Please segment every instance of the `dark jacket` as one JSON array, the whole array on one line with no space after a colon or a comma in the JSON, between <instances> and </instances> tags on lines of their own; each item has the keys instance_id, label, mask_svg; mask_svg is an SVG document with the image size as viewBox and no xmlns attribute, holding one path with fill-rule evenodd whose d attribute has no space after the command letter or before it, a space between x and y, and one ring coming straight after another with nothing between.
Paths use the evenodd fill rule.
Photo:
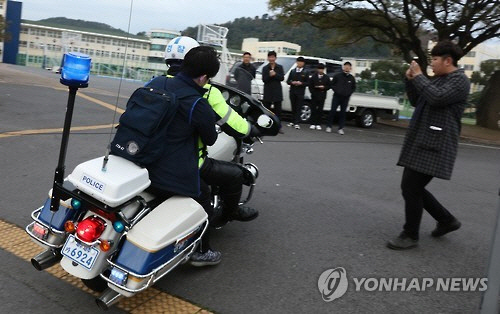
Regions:
<instances>
[{"instance_id":1,"label":"dark jacket","mask_svg":"<svg viewBox=\"0 0 500 314\"><path fill-rule=\"evenodd\" d=\"M234 74L234 76L237 82L237 88L242 91L248 94L251 94L251 81L255 78L256 74L256 70L254 66L250 63L248 64L242 63L235 69Z\"/></svg>"},{"instance_id":2,"label":"dark jacket","mask_svg":"<svg viewBox=\"0 0 500 314\"><path fill-rule=\"evenodd\" d=\"M207 91L195 83L181 72L176 77L167 79L166 89L174 93L184 88L191 89L187 96L179 99L179 107L173 120L167 129L167 143L162 157L147 167L152 187L177 194L193 197L197 197L200 193L198 163L198 139L207 145L213 145L218 137L215 128L215 117L212 108L202 96ZM162 80L154 79L145 86L159 88L156 84Z\"/></svg>"},{"instance_id":3,"label":"dark jacket","mask_svg":"<svg viewBox=\"0 0 500 314\"><path fill-rule=\"evenodd\" d=\"M438 77L431 80L423 75L419 75L406 83L407 94L412 105L416 107L411 120L399 158L398 165L435 177L450 180L456 156L461 125L461 117L465 107L470 87L469 81L462 70L457 70L447 75Z\"/></svg>"},{"instance_id":4,"label":"dark jacket","mask_svg":"<svg viewBox=\"0 0 500 314\"><path fill-rule=\"evenodd\" d=\"M326 96L326 93L330 87L330 77L325 74L322 75L321 80L319 77L318 73L315 73L310 77L309 82L309 89L311 93L312 98L321 99L325 100ZM320 86L324 86L324 88L323 89L317 88Z\"/></svg>"},{"instance_id":5,"label":"dark jacket","mask_svg":"<svg viewBox=\"0 0 500 314\"><path fill-rule=\"evenodd\" d=\"M281 102L283 99L283 95L281 83L284 79L284 71L282 66L278 64L275 64L274 70L276 73L276 75L271 77L268 72L271 70L270 64L268 64L262 68L262 79L264 83L264 90L263 101L268 102Z\"/></svg>"},{"instance_id":6,"label":"dark jacket","mask_svg":"<svg viewBox=\"0 0 500 314\"><path fill-rule=\"evenodd\" d=\"M355 78L350 74L348 74L344 72L341 72L334 75L331 82L331 88L333 89L334 93L342 96L349 97L355 91L356 85Z\"/></svg>"},{"instance_id":7,"label":"dark jacket","mask_svg":"<svg viewBox=\"0 0 500 314\"><path fill-rule=\"evenodd\" d=\"M294 94L303 95L305 91L306 86L308 85L309 75L308 71L303 68L300 72L296 72L298 68L295 68L290 71L287 81L287 84L290 85L289 93ZM291 85L292 80L293 81L299 81L303 83L302 85Z\"/></svg>"}]
</instances>

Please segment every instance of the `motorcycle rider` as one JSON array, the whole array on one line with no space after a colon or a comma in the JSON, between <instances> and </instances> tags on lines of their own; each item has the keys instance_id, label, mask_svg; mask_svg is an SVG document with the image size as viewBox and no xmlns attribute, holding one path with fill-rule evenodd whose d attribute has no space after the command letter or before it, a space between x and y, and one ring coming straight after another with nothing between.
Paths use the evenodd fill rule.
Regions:
<instances>
[{"instance_id":1,"label":"motorcycle rider","mask_svg":"<svg viewBox=\"0 0 500 314\"><path fill-rule=\"evenodd\" d=\"M207 157L206 144L200 139L198 143L199 151L200 183L201 194L196 200L202 205L209 216L209 220L212 226L217 227L233 220L244 221L249 221L258 217L258 210L245 206L239 206L244 178L244 168L235 163L217 160ZM241 138L260 135L259 131L229 106L227 104L221 92L215 87L207 83L204 87L207 91L204 95L216 116L216 124L220 126L223 131L229 135ZM168 67L167 77L176 76L183 67L185 55L192 49L199 46L199 42L189 37L181 36L171 40L168 44L165 51L165 61ZM193 266L217 265L221 259L221 253L210 249L208 242L208 229L204 239L190 261ZM211 199L210 186L219 186L219 195L223 203L223 213L214 214ZM154 84L155 80L147 84Z\"/></svg>"}]
</instances>

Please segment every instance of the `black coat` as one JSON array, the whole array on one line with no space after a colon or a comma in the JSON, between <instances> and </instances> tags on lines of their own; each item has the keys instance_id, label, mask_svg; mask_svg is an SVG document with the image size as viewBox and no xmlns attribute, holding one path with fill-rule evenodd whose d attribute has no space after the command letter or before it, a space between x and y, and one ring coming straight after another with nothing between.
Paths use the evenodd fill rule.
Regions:
<instances>
[{"instance_id":1,"label":"black coat","mask_svg":"<svg viewBox=\"0 0 500 314\"><path fill-rule=\"evenodd\" d=\"M290 93L293 94L304 95L305 89L308 84L309 76L309 72L304 69L301 70L301 72L297 72L297 68L290 70L290 72L287 80L287 84L290 85ZM302 85L292 85L291 82L293 81L299 81L303 83Z\"/></svg>"},{"instance_id":2,"label":"black coat","mask_svg":"<svg viewBox=\"0 0 500 314\"><path fill-rule=\"evenodd\" d=\"M319 77L318 73L315 73L310 77L309 82L309 89L311 93L312 98L315 99L323 99L323 101L326 97L326 94L330 87L331 82L329 77L325 74L322 75L321 80ZM323 89L317 88L319 86L324 86L324 88Z\"/></svg>"},{"instance_id":3,"label":"black coat","mask_svg":"<svg viewBox=\"0 0 500 314\"><path fill-rule=\"evenodd\" d=\"M234 72L234 76L237 82L237 88L242 91L248 94L251 94L251 83L253 79L254 79L256 75L256 71L255 67L251 64L250 63L247 65L243 63L241 63L235 70Z\"/></svg>"},{"instance_id":4,"label":"black coat","mask_svg":"<svg viewBox=\"0 0 500 314\"><path fill-rule=\"evenodd\" d=\"M332 90L333 88L334 93L343 96L350 97L351 95L355 90L356 86L356 82L354 77L350 74L348 74L344 72L341 72L336 74L332 77L331 86Z\"/></svg>"},{"instance_id":5,"label":"black coat","mask_svg":"<svg viewBox=\"0 0 500 314\"><path fill-rule=\"evenodd\" d=\"M275 64L274 70L277 74L274 76L270 76L269 72L271 69L270 64L268 64L262 68L262 79L264 83L264 90L263 101L268 102L281 102L283 99L283 95L281 83L284 79L284 71L282 66L278 64Z\"/></svg>"},{"instance_id":6,"label":"black coat","mask_svg":"<svg viewBox=\"0 0 500 314\"><path fill-rule=\"evenodd\" d=\"M420 74L412 80L407 82L407 94L412 105L416 107L411 120L399 158L398 165L435 177L450 180L457 153L458 143L461 127L461 117L465 107L470 87L470 82L461 69L447 75L438 77L432 80Z\"/></svg>"}]
</instances>

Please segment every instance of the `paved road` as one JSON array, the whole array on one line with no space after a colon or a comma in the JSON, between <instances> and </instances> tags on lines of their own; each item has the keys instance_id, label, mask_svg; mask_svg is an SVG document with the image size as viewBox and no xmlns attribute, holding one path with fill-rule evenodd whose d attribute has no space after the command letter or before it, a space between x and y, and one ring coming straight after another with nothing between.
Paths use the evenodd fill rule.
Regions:
<instances>
[{"instance_id":1,"label":"paved road","mask_svg":"<svg viewBox=\"0 0 500 314\"><path fill-rule=\"evenodd\" d=\"M373 129L363 130L349 125L344 136L317 131L285 129L286 134L266 139L264 145L256 145L254 154L246 159L259 165L261 172L256 191L250 205L260 209L259 219L249 223L233 223L214 233L213 247L223 252L223 261L218 267L198 269L182 266L157 284L157 288L220 313L420 313L425 312L448 313L469 313L477 311L481 296L479 292L356 292L351 280L348 292L341 298L329 303L323 301L317 287L318 276L327 269L341 266L346 269L349 277L397 277L401 278L426 277L482 277L485 271L498 200L500 147L467 143L461 145L452 181L434 180L429 188L464 224L460 231L437 240L428 236L435 224L428 215L424 215L420 247L407 253L385 249L386 240L400 233L403 219L403 203L399 189L402 169L395 165L403 139L403 130L377 124ZM0 187L0 218L22 227L29 222L29 213L45 199L57 160L60 134L35 134L0 138L0 157L2 161ZM27 86L23 80L0 75L0 132L58 128L63 122L66 92L46 86L58 86L57 76L49 73L33 71L46 78L34 86ZM16 298L31 297L41 301L49 294L48 302L57 297L74 297L79 291L62 291L54 280L48 280L43 294L35 288L25 292L22 287L31 277L36 283L46 278L25 265L19 269L15 258L0 251L0 257L11 271L0 273L2 294ZM107 128L77 132L71 136L67 164L68 172L78 163L103 154L109 137ZM73 126L92 126L112 123L113 112L79 96ZM114 105L118 80L92 78L94 88L82 91L86 95ZM121 86L125 96L118 100L121 108L137 83L127 82ZM10 302L6 308L32 309L33 303ZM40 308L40 313L50 313L54 310L49 306ZM18 280L14 274L16 270L24 273Z\"/></svg>"}]
</instances>

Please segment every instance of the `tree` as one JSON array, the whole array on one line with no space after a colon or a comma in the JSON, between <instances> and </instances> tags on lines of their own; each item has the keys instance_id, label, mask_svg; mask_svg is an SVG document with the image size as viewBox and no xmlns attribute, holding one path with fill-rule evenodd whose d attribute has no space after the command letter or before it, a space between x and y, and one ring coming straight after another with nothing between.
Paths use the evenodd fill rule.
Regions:
<instances>
[{"instance_id":1,"label":"tree","mask_svg":"<svg viewBox=\"0 0 500 314\"><path fill-rule=\"evenodd\" d=\"M341 46L354 44L368 38L380 43L393 47L394 54L401 54L405 61L410 62L413 55L419 56L419 63L423 69L427 69L428 62L427 45L428 39L433 39L438 41L446 39L455 40L463 50L465 54L479 44L489 39L500 36L500 7L497 0L404 0L400 1L386 0L286 0L270 0L270 8L278 11L281 18L285 19L288 23L295 24L306 22L320 29L332 29L338 31L336 42L330 44Z\"/></svg>"},{"instance_id":2,"label":"tree","mask_svg":"<svg viewBox=\"0 0 500 314\"><path fill-rule=\"evenodd\" d=\"M368 69L366 69L361 72L360 71L359 77L364 80L368 80L372 79L372 72L371 70L367 68Z\"/></svg>"},{"instance_id":3,"label":"tree","mask_svg":"<svg viewBox=\"0 0 500 314\"><path fill-rule=\"evenodd\" d=\"M404 63L400 60L382 60L374 62L371 66L371 72L376 72L375 79L392 82L398 82L404 80L404 74L407 68Z\"/></svg>"},{"instance_id":4,"label":"tree","mask_svg":"<svg viewBox=\"0 0 500 314\"><path fill-rule=\"evenodd\" d=\"M480 71L475 71L471 73L470 81L471 83L480 85L484 85L484 79Z\"/></svg>"},{"instance_id":5,"label":"tree","mask_svg":"<svg viewBox=\"0 0 500 314\"><path fill-rule=\"evenodd\" d=\"M476 116L476 120L478 125L492 129L500 129L500 102L497 100L500 99L500 89L497 87L500 86L500 71L496 71L492 73L490 80L487 83L483 91L479 102L477 106Z\"/></svg>"}]
</instances>

